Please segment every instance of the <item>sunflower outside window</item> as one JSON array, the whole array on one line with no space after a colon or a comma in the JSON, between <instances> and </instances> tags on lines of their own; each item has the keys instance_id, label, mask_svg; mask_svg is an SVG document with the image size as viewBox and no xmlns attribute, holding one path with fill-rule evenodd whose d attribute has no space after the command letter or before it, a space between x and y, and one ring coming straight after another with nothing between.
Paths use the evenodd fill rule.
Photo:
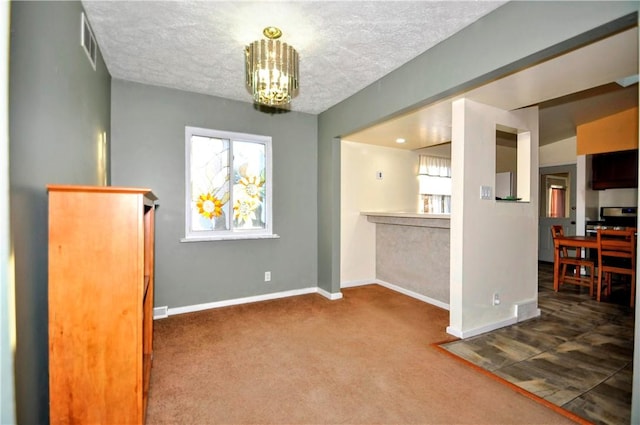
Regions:
<instances>
[{"instance_id":1,"label":"sunflower outside window","mask_svg":"<svg viewBox=\"0 0 640 425\"><path fill-rule=\"evenodd\" d=\"M191 127L186 127L185 135L186 147L186 165L187 175L186 188L185 241L275 237L271 230L271 137L265 136L228 132Z\"/></svg>"}]
</instances>

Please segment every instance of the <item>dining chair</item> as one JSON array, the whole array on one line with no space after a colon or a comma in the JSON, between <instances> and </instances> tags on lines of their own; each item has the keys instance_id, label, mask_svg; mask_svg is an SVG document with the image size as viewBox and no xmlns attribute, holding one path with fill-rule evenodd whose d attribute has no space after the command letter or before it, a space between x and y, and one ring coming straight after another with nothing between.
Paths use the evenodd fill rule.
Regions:
<instances>
[{"instance_id":1,"label":"dining chair","mask_svg":"<svg viewBox=\"0 0 640 425\"><path fill-rule=\"evenodd\" d=\"M571 256L566 246L561 246L559 254L559 266L560 274L558 280L560 288L565 283L588 287L590 296L593 297L594 293L595 267L594 261L586 258L582 258L580 248L576 248L574 256ZM553 239L564 236L563 225L551 225L551 231ZM573 273L567 273L568 266L573 266ZM583 266L589 275L582 275L581 272Z\"/></svg>"},{"instance_id":2,"label":"dining chair","mask_svg":"<svg viewBox=\"0 0 640 425\"><path fill-rule=\"evenodd\" d=\"M597 234L598 256L598 267L597 300L600 301L602 296L610 295L613 282L613 274L629 276L630 294L630 307L634 307L635 297L636 269L636 228L627 228L623 230L605 229L598 229Z\"/></svg>"}]
</instances>

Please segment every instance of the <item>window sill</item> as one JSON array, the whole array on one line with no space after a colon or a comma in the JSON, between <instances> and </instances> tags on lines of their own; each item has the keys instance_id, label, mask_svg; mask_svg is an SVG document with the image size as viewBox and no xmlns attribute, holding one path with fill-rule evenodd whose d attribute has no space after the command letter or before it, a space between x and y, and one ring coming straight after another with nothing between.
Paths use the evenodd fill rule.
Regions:
<instances>
[{"instance_id":1,"label":"window sill","mask_svg":"<svg viewBox=\"0 0 640 425\"><path fill-rule=\"evenodd\" d=\"M239 235L233 235L213 236L201 237L181 238L180 242L184 243L197 242L222 241L233 240L247 240L270 239L278 239L281 237L276 234L241 234Z\"/></svg>"}]
</instances>

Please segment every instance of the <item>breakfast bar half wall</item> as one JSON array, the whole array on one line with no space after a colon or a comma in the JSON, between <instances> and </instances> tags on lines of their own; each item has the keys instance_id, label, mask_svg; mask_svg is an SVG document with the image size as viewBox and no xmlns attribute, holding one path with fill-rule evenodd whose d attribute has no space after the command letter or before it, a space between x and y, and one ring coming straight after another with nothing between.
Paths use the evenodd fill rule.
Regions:
<instances>
[{"instance_id":1,"label":"breakfast bar half wall","mask_svg":"<svg viewBox=\"0 0 640 425\"><path fill-rule=\"evenodd\" d=\"M362 212L361 215L367 216L368 222L376 224L376 280L383 285L443 308L449 309L450 279L450 214L435 214L392 212Z\"/></svg>"}]
</instances>

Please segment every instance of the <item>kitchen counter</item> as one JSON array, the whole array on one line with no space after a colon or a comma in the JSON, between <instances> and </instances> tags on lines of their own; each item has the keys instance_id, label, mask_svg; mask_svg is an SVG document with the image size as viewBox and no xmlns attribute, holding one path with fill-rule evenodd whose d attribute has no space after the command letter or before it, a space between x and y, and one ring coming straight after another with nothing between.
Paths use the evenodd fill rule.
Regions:
<instances>
[{"instance_id":1,"label":"kitchen counter","mask_svg":"<svg viewBox=\"0 0 640 425\"><path fill-rule=\"evenodd\" d=\"M423 213L401 212L361 212L361 215L367 216L367 221L374 223L420 227L444 228L449 229L450 227L450 214L431 214Z\"/></svg>"},{"instance_id":2,"label":"kitchen counter","mask_svg":"<svg viewBox=\"0 0 640 425\"><path fill-rule=\"evenodd\" d=\"M401 288L432 304L445 308L449 306L450 214L431 214L404 212L361 212L362 216L367 216L367 220L376 225L376 278L382 281Z\"/></svg>"}]
</instances>

